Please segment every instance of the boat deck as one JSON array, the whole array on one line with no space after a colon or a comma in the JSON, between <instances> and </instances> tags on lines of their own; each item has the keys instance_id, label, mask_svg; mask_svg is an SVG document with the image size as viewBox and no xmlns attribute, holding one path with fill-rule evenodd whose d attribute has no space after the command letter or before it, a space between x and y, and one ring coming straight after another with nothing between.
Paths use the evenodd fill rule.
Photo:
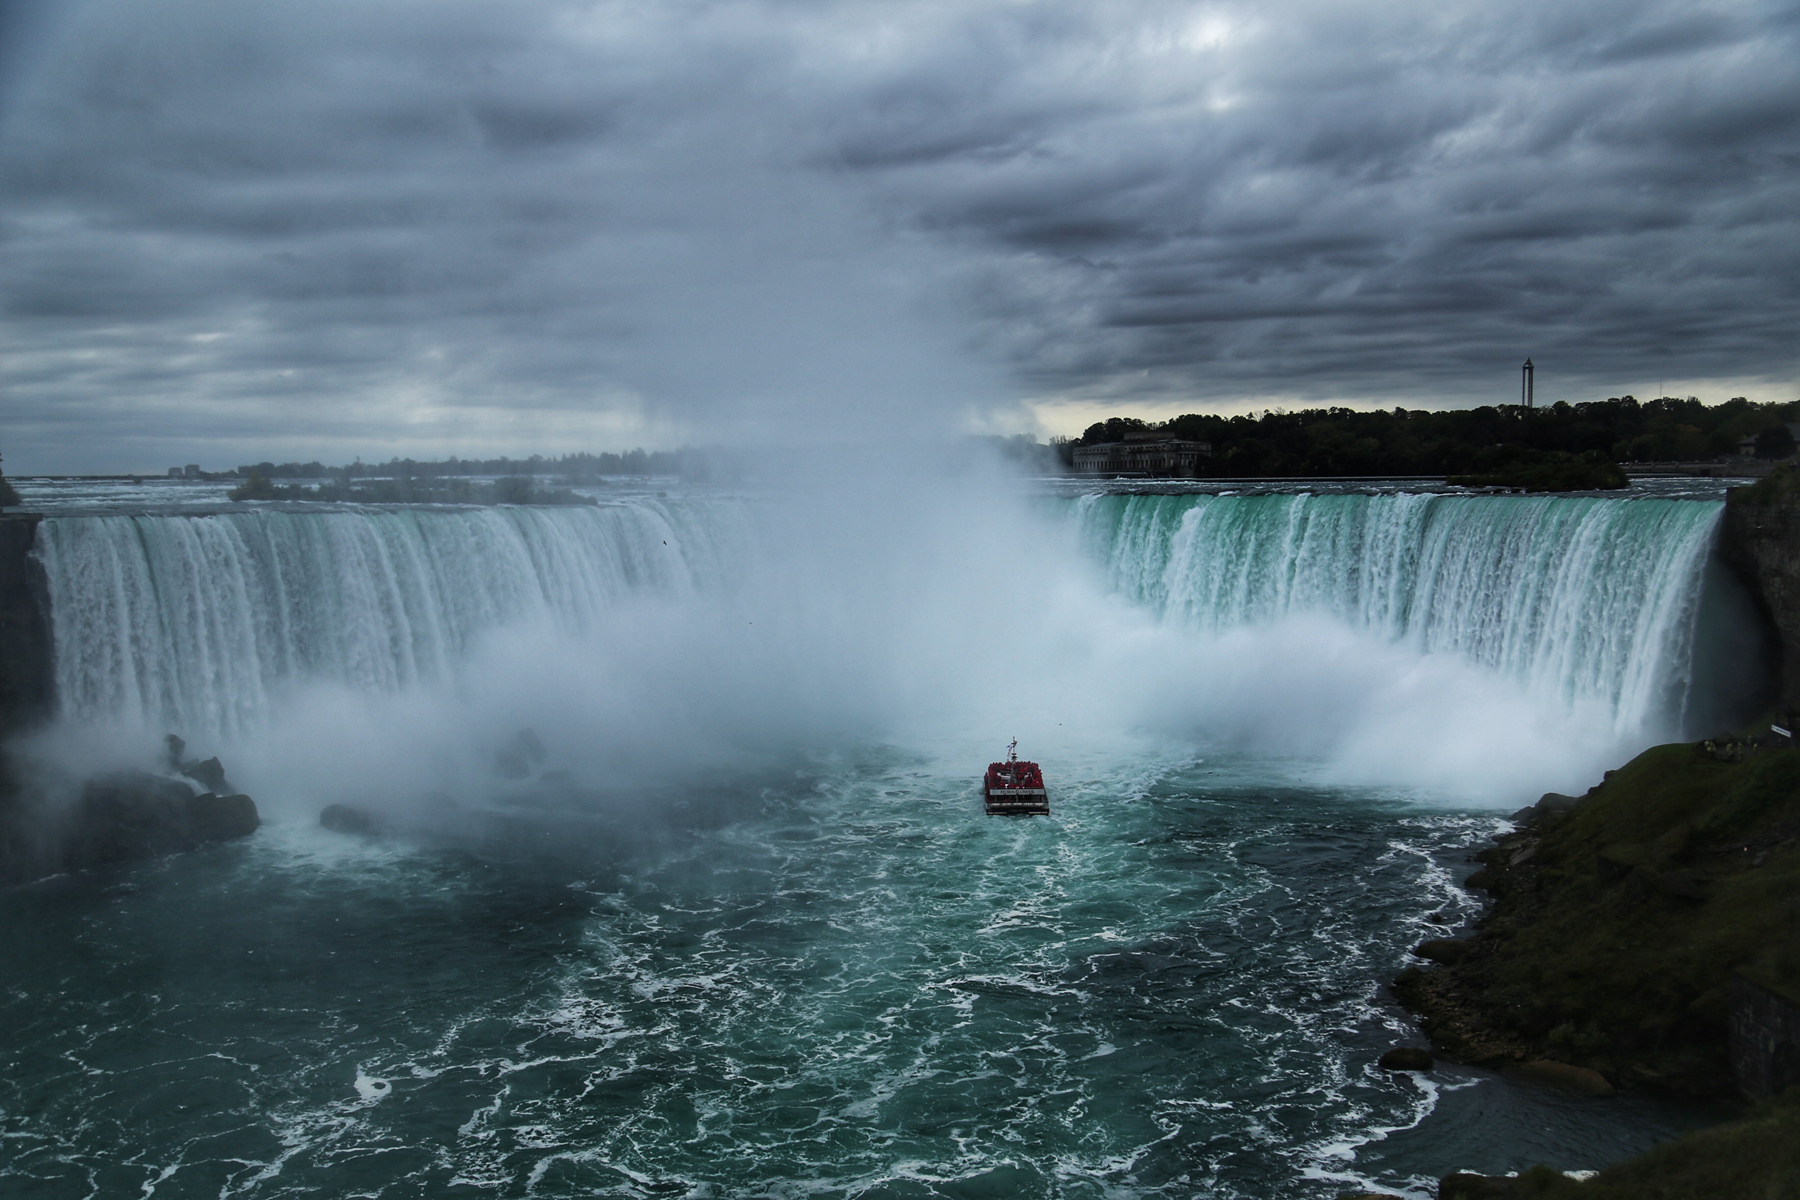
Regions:
<instances>
[{"instance_id":1,"label":"boat deck","mask_svg":"<svg viewBox=\"0 0 1800 1200\"><path fill-rule=\"evenodd\" d=\"M991 815L1045 815L1049 813L1048 797L1041 770L1035 762L1013 761L991 763L985 776L983 789L986 814Z\"/></svg>"}]
</instances>

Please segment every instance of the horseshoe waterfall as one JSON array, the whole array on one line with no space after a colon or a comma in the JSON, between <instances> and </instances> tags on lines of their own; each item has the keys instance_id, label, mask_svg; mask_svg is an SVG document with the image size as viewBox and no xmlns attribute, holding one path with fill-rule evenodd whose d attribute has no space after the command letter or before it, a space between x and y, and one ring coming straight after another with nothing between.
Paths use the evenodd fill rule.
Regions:
<instances>
[{"instance_id":1,"label":"horseshoe waterfall","mask_svg":"<svg viewBox=\"0 0 1800 1200\"><path fill-rule=\"evenodd\" d=\"M39 1196L1285 1197L1322 1200L1358 1190L1424 1196L1444 1172L1620 1158L1702 1118L1644 1097L1574 1107L1471 1067L1395 1076L1373 1061L1413 1026L1384 989L1414 944L1474 919L1482 902L1459 885L1468 851L1544 790L1579 791L1645 745L1706 730L1754 694L1755 618L1712 557L1722 506L1714 500L1280 491L1254 495L935 493L897 502L685 488L551 507L244 505L206 512L51 511L32 550L53 637L54 716L17 740L20 759L51 780L87 764L155 771L170 732L256 797L264 824L252 837L0 890L0 955L18 966L0 1001L0 1193ZM1049 817L985 818L976 781L1012 737L1046 774Z\"/></svg>"}]
</instances>

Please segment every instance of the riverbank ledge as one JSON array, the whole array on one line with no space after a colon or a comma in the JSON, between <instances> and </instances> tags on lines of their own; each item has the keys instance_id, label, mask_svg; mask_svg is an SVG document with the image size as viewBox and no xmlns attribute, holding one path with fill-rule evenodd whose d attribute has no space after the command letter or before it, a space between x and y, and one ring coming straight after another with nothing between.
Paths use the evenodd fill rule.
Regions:
<instances>
[{"instance_id":1,"label":"riverbank ledge","mask_svg":"<svg viewBox=\"0 0 1800 1200\"><path fill-rule=\"evenodd\" d=\"M1747 1065L1733 1065L1733 1006L1745 1006L1743 979L1754 981L1757 996L1800 997L1800 752L1766 722L1741 737L1652 747L1579 799L1552 795L1516 816L1519 828L1475 856L1482 866L1466 882L1493 895L1494 905L1473 936L1450 945L1427 942L1416 953L1437 965L1408 967L1393 983L1397 997L1423 1017L1424 1029L1441 1051L1466 1062L1552 1075L1554 1063L1589 1073L1615 1088L1649 1087L1693 1096L1729 1096L1751 1091Z\"/></svg>"}]
</instances>

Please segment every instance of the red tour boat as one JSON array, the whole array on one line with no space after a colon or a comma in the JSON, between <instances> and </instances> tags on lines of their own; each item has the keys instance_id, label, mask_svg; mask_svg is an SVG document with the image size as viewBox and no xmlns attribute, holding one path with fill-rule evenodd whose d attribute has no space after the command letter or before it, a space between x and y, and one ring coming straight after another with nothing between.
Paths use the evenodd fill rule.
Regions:
<instances>
[{"instance_id":1,"label":"red tour boat","mask_svg":"<svg viewBox=\"0 0 1800 1200\"><path fill-rule=\"evenodd\" d=\"M1008 745L1007 761L991 763L985 775L984 790L985 809L987 814L1029 815L1049 813L1047 792L1038 763L1016 759L1016 738Z\"/></svg>"}]
</instances>

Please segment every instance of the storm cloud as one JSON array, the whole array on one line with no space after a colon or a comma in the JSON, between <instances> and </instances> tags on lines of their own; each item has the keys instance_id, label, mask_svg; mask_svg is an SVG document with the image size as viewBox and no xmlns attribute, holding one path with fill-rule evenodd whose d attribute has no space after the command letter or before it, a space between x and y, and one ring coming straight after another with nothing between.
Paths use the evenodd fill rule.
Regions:
<instances>
[{"instance_id":1,"label":"storm cloud","mask_svg":"<svg viewBox=\"0 0 1800 1200\"><path fill-rule=\"evenodd\" d=\"M1 444L10 470L149 470L173 462L586 449L977 427L1074 431L1095 412L1203 411L1275 403L1447 405L1507 401L1529 353L1545 400L1712 386L1771 400L1800 394L1800 7L1790 4L856 3L510 3L392 0L310 4L89 0L12 9L0 58L0 289L6 326Z\"/></svg>"}]
</instances>

